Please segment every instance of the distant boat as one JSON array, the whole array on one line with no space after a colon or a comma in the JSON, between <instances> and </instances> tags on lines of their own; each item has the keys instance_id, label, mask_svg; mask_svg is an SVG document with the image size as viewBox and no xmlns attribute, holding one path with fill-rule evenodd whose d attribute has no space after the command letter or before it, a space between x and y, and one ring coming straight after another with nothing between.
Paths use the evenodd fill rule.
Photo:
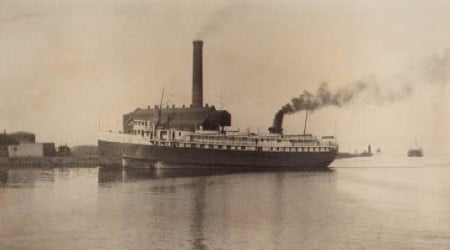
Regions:
<instances>
[{"instance_id":1,"label":"distant boat","mask_svg":"<svg viewBox=\"0 0 450 250\"><path fill-rule=\"evenodd\" d=\"M422 147L418 146L417 144L417 140L415 140L415 144L414 146L409 148L408 153L408 157L423 157L423 151Z\"/></svg>"}]
</instances>

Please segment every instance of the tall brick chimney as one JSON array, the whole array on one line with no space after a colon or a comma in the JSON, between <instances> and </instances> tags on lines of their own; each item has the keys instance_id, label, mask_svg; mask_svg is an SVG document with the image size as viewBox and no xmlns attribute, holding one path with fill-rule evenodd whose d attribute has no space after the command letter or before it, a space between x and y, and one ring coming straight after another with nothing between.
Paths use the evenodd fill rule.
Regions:
<instances>
[{"instance_id":1,"label":"tall brick chimney","mask_svg":"<svg viewBox=\"0 0 450 250\"><path fill-rule=\"evenodd\" d=\"M203 86L202 53L203 41L199 40L195 40L194 42L193 40L193 70L192 93L192 107L194 108L198 108L203 106Z\"/></svg>"}]
</instances>

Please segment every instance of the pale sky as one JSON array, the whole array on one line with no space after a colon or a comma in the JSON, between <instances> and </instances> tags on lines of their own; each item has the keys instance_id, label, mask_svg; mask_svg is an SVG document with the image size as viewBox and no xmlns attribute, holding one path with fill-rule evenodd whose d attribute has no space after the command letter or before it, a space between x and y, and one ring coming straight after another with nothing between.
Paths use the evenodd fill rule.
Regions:
<instances>
[{"instance_id":1,"label":"pale sky","mask_svg":"<svg viewBox=\"0 0 450 250\"><path fill-rule=\"evenodd\" d=\"M166 89L165 103L179 106L191 102L192 40L199 38L204 40L204 102L227 109L232 115L233 127L265 131L271 125L274 114L283 105L306 89L313 92L325 80L332 89L342 88L357 81L369 79L376 82L383 92L398 93L405 82L413 86L412 94L393 102L377 102L370 93L364 93L356 98L352 104L342 108L331 107L318 110L309 117L308 131L318 135L337 135L342 150L351 151L365 147L371 142L373 148L405 150L413 143L415 135L427 152L443 152L450 149L450 105L448 84L450 80L450 1L285 1L199 1L193 0L137 1L118 1L108 0L92 1L0 0L0 127L10 132L20 130L36 132L38 141L54 141L58 144L96 144L98 129L119 128L122 114L138 108L159 103L162 87ZM303 132L304 112L285 117L285 132L296 133Z\"/></svg>"}]
</instances>

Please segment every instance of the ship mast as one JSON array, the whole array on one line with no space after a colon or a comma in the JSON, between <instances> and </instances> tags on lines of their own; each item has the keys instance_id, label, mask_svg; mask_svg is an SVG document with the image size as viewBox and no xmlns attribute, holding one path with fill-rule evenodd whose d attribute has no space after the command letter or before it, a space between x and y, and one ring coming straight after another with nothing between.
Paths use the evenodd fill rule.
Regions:
<instances>
[{"instance_id":1,"label":"ship mast","mask_svg":"<svg viewBox=\"0 0 450 250\"><path fill-rule=\"evenodd\" d=\"M156 125L157 128L160 124L162 113L162 107L164 92L164 86L163 88L161 97L158 113L158 119Z\"/></svg>"},{"instance_id":2,"label":"ship mast","mask_svg":"<svg viewBox=\"0 0 450 250\"><path fill-rule=\"evenodd\" d=\"M306 114L304 126L304 130L303 135L306 135L306 128L308 116L308 109L306 109Z\"/></svg>"}]
</instances>

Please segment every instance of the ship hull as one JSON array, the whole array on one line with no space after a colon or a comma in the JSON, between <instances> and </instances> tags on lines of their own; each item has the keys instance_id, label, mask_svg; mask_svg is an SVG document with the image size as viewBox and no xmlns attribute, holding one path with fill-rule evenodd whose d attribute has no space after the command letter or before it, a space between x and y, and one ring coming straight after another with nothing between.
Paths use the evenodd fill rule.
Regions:
<instances>
[{"instance_id":1,"label":"ship hull","mask_svg":"<svg viewBox=\"0 0 450 250\"><path fill-rule=\"evenodd\" d=\"M215 167L238 167L261 168L280 168L284 167L295 168L304 168L313 169L326 168L336 157L336 151L318 152L280 152L225 150L221 150L198 148L190 148L166 147L107 141L99 140L98 144L99 155L106 157L118 159L127 158L127 159L153 163L158 162L166 163L175 166L182 167L188 165Z\"/></svg>"},{"instance_id":2,"label":"ship hull","mask_svg":"<svg viewBox=\"0 0 450 250\"><path fill-rule=\"evenodd\" d=\"M423 152L420 150L410 150L407 155L409 156L407 157L423 157Z\"/></svg>"}]
</instances>

